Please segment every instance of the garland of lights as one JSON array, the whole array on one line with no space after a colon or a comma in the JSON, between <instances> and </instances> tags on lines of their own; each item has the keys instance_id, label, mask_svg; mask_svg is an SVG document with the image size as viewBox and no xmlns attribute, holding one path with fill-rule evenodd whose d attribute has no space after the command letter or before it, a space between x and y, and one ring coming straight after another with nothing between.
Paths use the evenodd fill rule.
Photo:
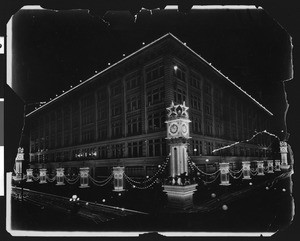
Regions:
<instances>
[{"instance_id":1,"label":"garland of lights","mask_svg":"<svg viewBox=\"0 0 300 241\"><path fill-rule=\"evenodd\" d=\"M36 176L32 176L32 179L35 181L37 181L41 178L39 176L35 177Z\"/></svg>"},{"instance_id":2,"label":"garland of lights","mask_svg":"<svg viewBox=\"0 0 300 241\"><path fill-rule=\"evenodd\" d=\"M68 179L65 175L65 179L68 184L72 185L76 183L80 178L78 175L75 179L72 179L74 180Z\"/></svg>"},{"instance_id":3,"label":"garland of lights","mask_svg":"<svg viewBox=\"0 0 300 241\"><path fill-rule=\"evenodd\" d=\"M242 167L239 171L234 171L230 169L229 170L230 173L236 174L240 173L243 169Z\"/></svg>"},{"instance_id":4,"label":"garland of lights","mask_svg":"<svg viewBox=\"0 0 300 241\"><path fill-rule=\"evenodd\" d=\"M204 184L209 184L214 182L219 178L220 174L220 171L215 178L211 181L205 181L201 179L202 180Z\"/></svg>"},{"instance_id":5,"label":"garland of lights","mask_svg":"<svg viewBox=\"0 0 300 241\"><path fill-rule=\"evenodd\" d=\"M267 134L276 138L279 140L280 140L280 138L274 134L269 132L266 130L258 132L254 131L257 132L249 139L241 141L236 142L226 146L220 147L222 148L215 149L212 151L213 153L221 150L226 149L241 143L245 143L249 142L253 139L258 135L263 134Z\"/></svg>"},{"instance_id":6,"label":"garland of lights","mask_svg":"<svg viewBox=\"0 0 300 241\"><path fill-rule=\"evenodd\" d=\"M242 172L238 175L240 176L235 176L231 173L229 171L229 175L235 179L239 179L243 174Z\"/></svg>"},{"instance_id":7,"label":"garland of lights","mask_svg":"<svg viewBox=\"0 0 300 241\"><path fill-rule=\"evenodd\" d=\"M90 178L91 182L97 186L104 186L108 184L111 180L113 178L113 174L111 174L108 178L102 181L98 181L93 178L89 175L89 180Z\"/></svg>"},{"instance_id":8,"label":"garland of lights","mask_svg":"<svg viewBox=\"0 0 300 241\"><path fill-rule=\"evenodd\" d=\"M153 179L159 174L164 172L162 171L164 171L169 160L169 156L165 158L167 159L166 160L162 165L152 177L146 179L146 180L139 182L140 181L136 181L131 178L124 173L123 175L129 179L132 183L139 184L145 184L151 181L153 180L151 179Z\"/></svg>"},{"instance_id":9,"label":"garland of lights","mask_svg":"<svg viewBox=\"0 0 300 241\"><path fill-rule=\"evenodd\" d=\"M156 180L155 180L150 184L144 187L139 187L135 185L133 185L135 184L131 182L132 178L130 181L130 178L126 175L124 175L125 179L127 180L129 184L131 184L132 187L135 188L142 190L148 189L149 188L153 186L156 182Z\"/></svg>"},{"instance_id":10,"label":"garland of lights","mask_svg":"<svg viewBox=\"0 0 300 241\"><path fill-rule=\"evenodd\" d=\"M56 179L56 174L53 178L49 178L49 176L47 174L46 177L47 181L52 182L54 182Z\"/></svg>"},{"instance_id":11,"label":"garland of lights","mask_svg":"<svg viewBox=\"0 0 300 241\"><path fill-rule=\"evenodd\" d=\"M203 174L206 175L214 175L220 171L218 170L213 173L206 173L200 169L198 169L200 168L196 166L194 162L191 162L191 163L197 170L198 171ZM188 162L189 164L189 161Z\"/></svg>"}]
</instances>

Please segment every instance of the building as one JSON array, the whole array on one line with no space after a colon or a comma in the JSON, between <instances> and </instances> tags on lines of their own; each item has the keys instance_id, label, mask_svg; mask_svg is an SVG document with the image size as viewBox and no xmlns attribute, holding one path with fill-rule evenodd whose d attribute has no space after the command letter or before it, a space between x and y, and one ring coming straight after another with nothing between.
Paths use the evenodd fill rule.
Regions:
<instances>
[{"instance_id":1,"label":"building","mask_svg":"<svg viewBox=\"0 0 300 241\"><path fill-rule=\"evenodd\" d=\"M73 168L88 166L93 176L107 176L113 166L122 165L129 176L145 176L154 174L169 152L169 147L167 143L166 108L170 106L173 100L175 104L185 102L189 108L190 124L190 132L189 155L197 165L207 164L208 159L212 165L225 159L233 163L265 157L270 154L269 146L271 139L268 135L259 135L252 140L218 151L212 150L243 140L251 139L256 131L269 130L273 114L200 56L174 36L169 33L147 45L85 81L74 87L25 116L29 131L30 143L30 164L31 168L42 166L48 168L65 167L68 173Z\"/></svg>"}]
</instances>

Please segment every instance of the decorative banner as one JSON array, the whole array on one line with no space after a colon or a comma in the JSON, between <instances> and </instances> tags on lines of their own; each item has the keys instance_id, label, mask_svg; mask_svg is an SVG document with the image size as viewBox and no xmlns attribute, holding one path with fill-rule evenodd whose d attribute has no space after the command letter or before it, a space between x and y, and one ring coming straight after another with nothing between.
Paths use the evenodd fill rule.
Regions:
<instances>
[{"instance_id":1,"label":"decorative banner","mask_svg":"<svg viewBox=\"0 0 300 241\"><path fill-rule=\"evenodd\" d=\"M64 168L56 168L56 175L57 181L56 185L65 185L64 180Z\"/></svg>"},{"instance_id":2,"label":"decorative banner","mask_svg":"<svg viewBox=\"0 0 300 241\"><path fill-rule=\"evenodd\" d=\"M273 160L267 160L268 165L268 169L267 173L274 173L273 168Z\"/></svg>"},{"instance_id":3,"label":"decorative banner","mask_svg":"<svg viewBox=\"0 0 300 241\"><path fill-rule=\"evenodd\" d=\"M242 163L243 175L243 179L249 179L247 180L251 179L250 164L250 162L248 161L243 161Z\"/></svg>"},{"instance_id":4,"label":"decorative banner","mask_svg":"<svg viewBox=\"0 0 300 241\"><path fill-rule=\"evenodd\" d=\"M220 167L219 166L220 172L220 185L224 185L226 186L231 185L229 181L229 163L219 163Z\"/></svg>"},{"instance_id":5,"label":"decorative banner","mask_svg":"<svg viewBox=\"0 0 300 241\"><path fill-rule=\"evenodd\" d=\"M275 160L275 171L281 171L280 164L280 160Z\"/></svg>"},{"instance_id":6,"label":"decorative banner","mask_svg":"<svg viewBox=\"0 0 300 241\"><path fill-rule=\"evenodd\" d=\"M113 167L114 186L114 191L121 192L119 191L124 191L124 167L117 166L119 167Z\"/></svg>"},{"instance_id":7,"label":"decorative banner","mask_svg":"<svg viewBox=\"0 0 300 241\"><path fill-rule=\"evenodd\" d=\"M260 176L263 176L264 174L264 161L257 161L257 170L258 174L256 175Z\"/></svg>"},{"instance_id":8,"label":"decorative banner","mask_svg":"<svg viewBox=\"0 0 300 241\"><path fill-rule=\"evenodd\" d=\"M40 174L40 182L38 183L42 184L46 183L46 171L48 171L44 168L43 168L39 170Z\"/></svg>"},{"instance_id":9,"label":"decorative banner","mask_svg":"<svg viewBox=\"0 0 300 241\"><path fill-rule=\"evenodd\" d=\"M27 178L26 182L33 182L32 178L33 176L33 169L29 168L31 169L26 169L26 174Z\"/></svg>"},{"instance_id":10,"label":"decorative banner","mask_svg":"<svg viewBox=\"0 0 300 241\"><path fill-rule=\"evenodd\" d=\"M88 182L89 171L89 167L82 167L84 168L80 168L80 188L87 188L89 187Z\"/></svg>"}]
</instances>

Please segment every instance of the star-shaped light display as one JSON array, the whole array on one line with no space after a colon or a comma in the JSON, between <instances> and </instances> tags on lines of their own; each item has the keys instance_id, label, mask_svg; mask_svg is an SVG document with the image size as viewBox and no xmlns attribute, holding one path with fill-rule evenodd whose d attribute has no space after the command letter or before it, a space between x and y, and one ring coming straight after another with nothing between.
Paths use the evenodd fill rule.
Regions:
<instances>
[{"instance_id":1,"label":"star-shaped light display","mask_svg":"<svg viewBox=\"0 0 300 241\"><path fill-rule=\"evenodd\" d=\"M171 106L167 108L166 108L168 112L168 117L172 117L174 116L172 115L177 116L176 107L174 104L174 103L172 100Z\"/></svg>"}]
</instances>

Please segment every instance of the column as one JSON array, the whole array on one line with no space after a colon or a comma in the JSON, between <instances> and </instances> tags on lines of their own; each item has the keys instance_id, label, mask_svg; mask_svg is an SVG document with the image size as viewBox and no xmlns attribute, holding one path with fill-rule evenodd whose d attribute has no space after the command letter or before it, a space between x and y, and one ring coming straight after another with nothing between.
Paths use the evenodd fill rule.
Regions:
<instances>
[{"instance_id":1,"label":"column","mask_svg":"<svg viewBox=\"0 0 300 241\"><path fill-rule=\"evenodd\" d=\"M220 168L220 185L226 186L231 185L229 181L229 163L220 163L219 166L220 164L219 170Z\"/></svg>"},{"instance_id":2,"label":"column","mask_svg":"<svg viewBox=\"0 0 300 241\"><path fill-rule=\"evenodd\" d=\"M291 166L289 164L288 166L287 155L287 142L283 141L280 141L280 145L281 161L281 169L287 169Z\"/></svg>"},{"instance_id":3,"label":"column","mask_svg":"<svg viewBox=\"0 0 300 241\"><path fill-rule=\"evenodd\" d=\"M251 179L250 172L250 162L248 161L244 161L242 162L243 174L243 179Z\"/></svg>"},{"instance_id":4,"label":"column","mask_svg":"<svg viewBox=\"0 0 300 241\"><path fill-rule=\"evenodd\" d=\"M33 176L33 169L29 168L30 169L26 169L26 175L27 177L26 180L27 178L26 182L33 182L32 178Z\"/></svg>"},{"instance_id":5,"label":"column","mask_svg":"<svg viewBox=\"0 0 300 241\"><path fill-rule=\"evenodd\" d=\"M275 160L275 171L281 171L280 164L280 160Z\"/></svg>"},{"instance_id":6,"label":"column","mask_svg":"<svg viewBox=\"0 0 300 241\"><path fill-rule=\"evenodd\" d=\"M40 174L40 180L39 184L45 184L46 182L46 171L48 171L44 168L42 168L39 170Z\"/></svg>"},{"instance_id":7,"label":"column","mask_svg":"<svg viewBox=\"0 0 300 241\"><path fill-rule=\"evenodd\" d=\"M56 185L65 185L64 182L64 168L57 168L56 171L56 175L57 181Z\"/></svg>"},{"instance_id":8,"label":"column","mask_svg":"<svg viewBox=\"0 0 300 241\"><path fill-rule=\"evenodd\" d=\"M113 167L114 184L114 190L112 190L118 192L122 191L126 191L124 189L124 167L117 166L119 167Z\"/></svg>"},{"instance_id":9,"label":"column","mask_svg":"<svg viewBox=\"0 0 300 241\"><path fill-rule=\"evenodd\" d=\"M89 167L83 167L79 169L80 173L80 184L79 188L87 188L89 187L88 183Z\"/></svg>"},{"instance_id":10,"label":"column","mask_svg":"<svg viewBox=\"0 0 300 241\"><path fill-rule=\"evenodd\" d=\"M264 174L264 162L262 161L257 161L257 170L258 174L256 175L260 176L263 176Z\"/></svg>"},{"instance_id":11,"label":"column","mask_svg":"<svg viewBox=\"0 0 300 241\"><path fill-rule=\"evenodd\" d=\"M268 168L268 173L274 173L273 170L273 160L267 160Z\"/></svg>"}]
</instances>

